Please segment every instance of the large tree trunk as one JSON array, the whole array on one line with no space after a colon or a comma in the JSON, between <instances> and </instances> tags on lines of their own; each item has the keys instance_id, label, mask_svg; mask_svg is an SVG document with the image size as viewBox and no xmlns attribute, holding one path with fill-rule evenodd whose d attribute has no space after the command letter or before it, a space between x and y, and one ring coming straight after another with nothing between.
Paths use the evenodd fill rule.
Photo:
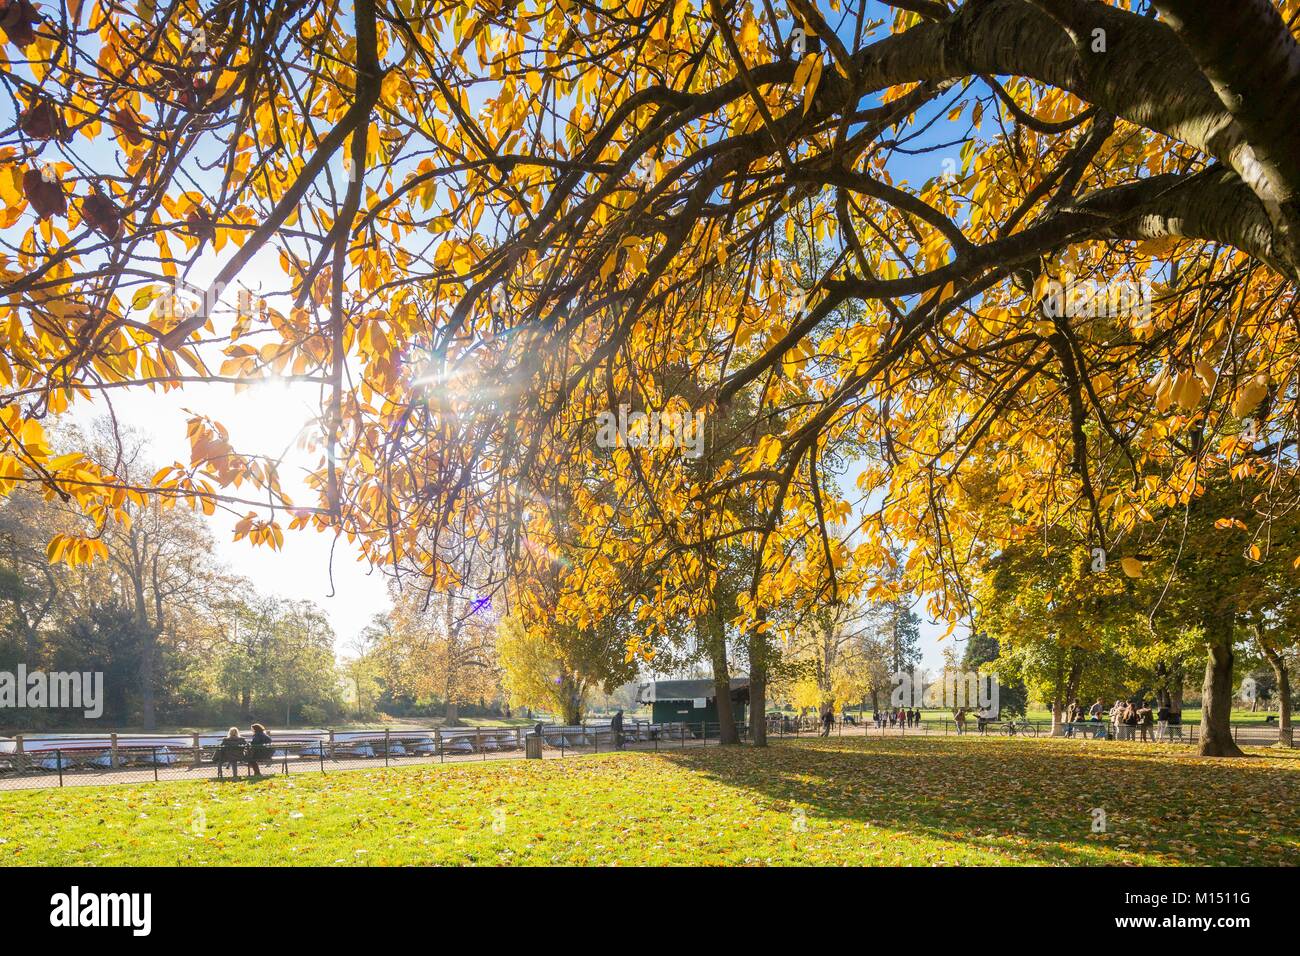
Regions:
<instances>
[{"instance_id":1,"label":"large tree trunk","mask_svg":"<svg viewBox=\"0 0 1300 956\"><path fill-rule=\"evenodd\" d=\"M1051 708L1051 725L1050 736L1055 737L1063 735L1062 716L1062 699L1064 680L1064 657L1066 652L1062 649L1058 649L1058 655Z\"/></svg>"},{"instance_id":2,"label":"large tree trunk","mask_svg":"<svg viewBox=\"0 0 1300 956\"><path fill-rule=\"evenodd\" d=\"M449 697L446 701L444 715L444 724L447 726L458 726L460 722L459 717L458 702Z\"/></svg>"},{"instance_id":3,"label":"large tree trunk","mask_svg":"<svg viewBox=\"0 0 1300 956\"><path fill-rule=\"evenodd\" d=\"M767 747L766 728L767 641L763 633L753 632L749 636L750 680L749 690L751 715L750 724L750 740L755 747Z\"/></svg>"},{"instance_id":4,"label":"large tree trunk","mask_svg":"<svg viewBox=\"0 0 1300 956\"><path fill-rule=\"evenodd\" d=\"M1231 729L1231 710L1233 695L1233 630L1231 616L1218 615L1206 622L1206 632L1208 656L1202 691L1201 737L1198 751L1201 756L1240 757L1245 756L1233 739Z\"/></svg>"},{"instance_id":5,"label":"large tree trunk","mask_svg":"<svg viewBox=\"0 0 1300 956\"><path fill-rule=\"evenodd\" d=\"M1180 660L1170 669L1170 678L1169 693L1171 710L1181 715L1183 708L1183 701L1186 676L1184 667Z\"/></svg>"},{"instance_id":6,"label":"large tree trunk","mask_svg":"<svg viewBox=\"0 0 1300 956\"><path fill-rule=\"evenodd\" d=\"M702 637L708 644L712 664L717 714L720 725L719 738L722 745L736 745L740 744L730 693L730 677L724 628L715 611L696 621L697 639Z\"/></svg>"},{"instance_id":7,"label":"large tree trunk","mask_svg":"<svg viewBox=\"0 0 1300 956\"><path fill-rule=\"evenodd\" d=\"M144 645L144 651L140 656L140 727L147 731L152 730L157 726L157 717L153 695L153 643Z\"/></svg>"},{"instance_id":8,"label":"large tree trunk","mask_svg":"<svg viewBox=\"0 0 1300 956\"><path fill-rule=\"evenodd\" d=\"M562 676L561 683L564 723L568 726L576 726L582 724L583 712L583 690L575 674L569 673Z\"/></svg>"},{"instance_id":9,"label":"large tree trunk","mask_svg":"<svg viewBox=\"0 0 1300 956\"><path fill-rule=\"evenodd\" d=\"M153 731L156 725L155 698L155 656L158 632L149 622L143 579L143 570L134 564L131 583L134 606L134 623L141 642L138 670L139 687L141 699L141 724L144 731Z\"/></svg>"},{"instance_id":10,"label":"large tree trunk","mask_svg":"<svg viewBox=\"0 0 1300 956\"><path fill-rule=\"evenodd\" d=\"M1072 665L1070 669L1066 687L1065 700L1067 705L1071 703L1078 704L1078 695L1084 663L1080 660L1076 660Z\"/></svg>"},{"instance_id":11,"label":"large tree trunk","mask_svg":"<svg viewBox=\"0 0 1300 956\"><path fill-rule=\"evenodd\" d=\"M1279 699L1279 745L1288 748L1293 747L1293 734L1291 724L1291 690L1286 659L1276 650L1260 639L1259 644L1274 671Z\"/></svg>"},{"instance_id":12,"label":"large tree trunk","mask_svg":"<svg viewBox=\"0 0 1300 956\"><path fill-rule=\"evenodd\" d=\"M156 640L149 631L146 635L141 652L139 667L139 676L141 699L141 723L143 731L153 731L156 727L155 672L155 662Z\"/></svg>"},{"instance_id":13,"label":"large tree trunk","mask_svg":"<svg viewBox=\"0 0 1300 956\"><path fill-rule=\"evenodd\" d=\"M1155 692L1157 701L1160 707L1171 710L1172 699L1169 688L1169 668L1163 661L1158 663L1155 668L1156 682Z\"/></svg>"}]
</instances>

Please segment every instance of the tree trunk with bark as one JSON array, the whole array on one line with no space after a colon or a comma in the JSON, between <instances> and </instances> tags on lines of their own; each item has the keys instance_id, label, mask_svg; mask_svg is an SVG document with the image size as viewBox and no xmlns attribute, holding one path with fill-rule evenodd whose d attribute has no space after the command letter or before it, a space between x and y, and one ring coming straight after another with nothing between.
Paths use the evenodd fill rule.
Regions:
<instances>
[{"instance_id":1,"label":"tree trunk with bark","mask_svg":"<svg viewBox=\"0 0 1300 956\"><path fill-rule=\"evenodd\" d=\"M1076 660L1071 666L1067 680L1065 698L1067 706L1071 703L1078 704L1078 695L1083 669L1083 660Z\"/></svg>"},{"instance_id":2,"label":"tree trunk with bark","mask_svg":"<svg viewBox=\"0 0 1300 956\"><path fill-rule=\"evenodd\" d=\"M1286 660L1281 653L1260 638L1259 643L1263 652L1273 669L1276 681L1279 700L1279 746L1289 748L1293 746L1293 734L1291 722L1291 689L1289 679L1289 671Z\"/></svg>"},{"instance_id":3,"label":"tree trunk with bark","mask_svg":"<svg viewBox=\"0 0 1300 956\"><path fill-rule=\"evenodd\" d=\"M1062 723L1062 699L1064 680L1064 661L1065 653L1064 649L1058 649L1057 656L1056 674L1053 686L1053 696L1051 704L1051 725L1050 736L1055 737L1063 735L1064 731Z\"/></svg>"},{"instance_id":4,"label":"tree trunk with bark","mask_svg":"<svg viewBox=\"0 0 1300 956\"><path fill-rule=\"evenodd\" d=\"M155 663L156 639L147 635L141 650L139 669L139 677L141 700L141 722L143 731L152 731L156 729Z\"/></svg>"},{"instance_id":5,"label":"tree trunk with bark","mask_svg":"<svg viewBox=\"0 0 1300 956\"><path fill-rule=\"evenodd\" d=\"M724 626L714 611L696 621L697 640L702 638L709 648L712 666L717 714L720 726L719 736L721 745L738 745L740 742L735 720L730 691L730 678Z\"/></svg>"},{"instance_id":6,"label":"tree trunk with bark","mask_svg":"<svg viewBox=\"0 0 1300 956\"><path fill-rule=\"evenodd\" d=\"M1239 757L1245 756L1233 738L1231 727L1231 711L1233 695L1233 629L1231 616L1219 614L1205 623L1208 656L1202 691L1202 703L1199 751L1200 756Z\"/></svg>"},{"instance_id":7,"label":"tree trunk with bark","mask_svg":"<svg viewBox=\"0 0 1300 956\"><path fill-rule=\"evenodd\" d=\"M766 726L766 694L768 649L766 636L762 632L754 631L749 636L750 680L749 692L751 713L750 728L751 743L757 747L767 747Z\"/></svg>"}]
</instances>

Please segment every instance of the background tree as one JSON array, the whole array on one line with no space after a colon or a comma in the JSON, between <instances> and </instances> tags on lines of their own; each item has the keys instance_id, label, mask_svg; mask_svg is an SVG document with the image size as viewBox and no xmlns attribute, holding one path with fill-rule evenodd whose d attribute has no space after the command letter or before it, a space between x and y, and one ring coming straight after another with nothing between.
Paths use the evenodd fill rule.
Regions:
<instances>
[{"instance_id":1,"label":"background tree","mask_svg":"<svg viewBox=\"0 0 1300 956\"><path fill-rule=\"evenodd\" d=\"M502 680L512 705L543 710L556 715L566 725L580 725L591 694L598 688L608 694L633 678L636 672L635 661L618 656L624 645L622 637L605 623L581 634L537 626L527 627L516 617L503 618L498 628L497 651L502 669Z\"/></svg>"}]
</instances>

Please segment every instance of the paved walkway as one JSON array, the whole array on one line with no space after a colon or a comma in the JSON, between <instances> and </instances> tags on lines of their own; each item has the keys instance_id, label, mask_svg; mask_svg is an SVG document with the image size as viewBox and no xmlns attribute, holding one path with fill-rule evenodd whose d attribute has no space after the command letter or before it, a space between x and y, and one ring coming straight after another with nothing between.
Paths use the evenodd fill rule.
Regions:
<instances>
[{"instance_id":1,"label":"paved walkway","mask_svg":"<svg viewBox=\"0 0 1300 956\"><path fill-rule=\"evenodd\" d=\"M170 766L134 766L116 769L65 769L61 779L56 769L0 776L0 791L86 786L97 786L174 781L213 780L218 778L216 766L205 761L196 768L191 762L178 762ZM473 754L451 754L426 756L348 757L291 756L287 759L277 759L263 765L264 776L312 773L316 774L382 767L401 767L419 765L465 763L524 759L524 751L517 749ZM687 737L655 742L628 743L624 749L643 751L694 749L718 746L718 741ZM543 759L555 759L589 755L597 752L595 747L557 748L543 747ZM246 768L240 766L240 782L247 778ZM605 753L608 749L602 746L598 752ZM224 779L230 780L228 767Z\"/></svg>"},{"instance_id":2,"label":"paved walkway","mask_svg":"<svg viewBox=\"0 0 1300 956\"><path fill-rule=\"evenodd\" d=\"M166 766L136 766L118 769L66 769L61 776L55 771L0 775L0 791L82 786L99 786L136 783L216 779L216 767L208 762L196 767L187 762ZM491 761L523 759L523 751L516 748L496 752L423 756L338 757L299 756L273 761L265 766L265 776L289 774L328 774L341 771L449 763L478 763ZM930 721L919 727L876 728L872 723L865 726L840 725L831 731L831 737L897 737L938 736L976 738L983 736L1004 737L999 725L992 725L982 734L973 728L958 736L952 723ZM719 746L717 738L685 737L628 743L624 749L639 751L667 751ZM1237 727L1235 731L1240 745L1266 747L1278 742L1278 730L1263 724ZM543 759L558 759L608 752L607 747L555 748L543 748ZM820 736L815 731L802 731L797 734L769 734L769 740L806 739ZM1194 745L1199 727L1184 726L1184 745ZM1089 744L1105 746L1108 741L1088 739ZM1047 738L1046 728L1041 728L1037 737ZM240 781L244 780L247 773L241 772Z\"/></svg>"}]
</instances>

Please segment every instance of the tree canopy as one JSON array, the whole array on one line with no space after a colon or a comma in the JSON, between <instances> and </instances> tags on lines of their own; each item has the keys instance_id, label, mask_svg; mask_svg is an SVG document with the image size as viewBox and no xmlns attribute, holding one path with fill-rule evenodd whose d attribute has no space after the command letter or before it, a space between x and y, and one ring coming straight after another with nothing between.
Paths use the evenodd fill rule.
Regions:
<instances>
[{"instance_id":1,"label":"tree canopy","mask_svg":"<svg viewBox=\"0 0 1300 956\"><path fill-rule=\"evenodd\" d=\"M951 622L970 612L969 557L1037 537L1102 554L1131 577L1144 573L1143 540L1201 508L1210 481L1248 482L1245 560L1270 552L1272 518L1294 505L1300 137L1296 0L902 0L873 7L863 0L559 0L274 0L2 1L4 95L14 117L0 136L0 336L0 484L34 484L81 507L102 532L145 497L241 513L240 535L273 548L292 527L348 536L372 562L447 591L467 584L452 547L489 550L516 579L558 574L555 624L590 630L624 594L640 625L628 648L648 658L670 622L709 606L704 549L742 543L755 558L735 624L753 635L779 631L783 604L888 596L887 556L906 543L905 581ZM277 456L245 450L219 420L190 420L191 456L143 480L48 443L47 423L77 403L201 382L244 384L274 376L318 389L307 497L289 495ZM728 423L700 460L668 441L597 445L597 416L620 406ZM1203 623L1216 681L1231 670L1232 622L1214 608ZM50 558L83 563L103 549L98 532L51 541ZM838 483L848 460L866 461L854 491ZM1233 750L1219 728L1207 749Z\"/></svg>"}]
</instances>

